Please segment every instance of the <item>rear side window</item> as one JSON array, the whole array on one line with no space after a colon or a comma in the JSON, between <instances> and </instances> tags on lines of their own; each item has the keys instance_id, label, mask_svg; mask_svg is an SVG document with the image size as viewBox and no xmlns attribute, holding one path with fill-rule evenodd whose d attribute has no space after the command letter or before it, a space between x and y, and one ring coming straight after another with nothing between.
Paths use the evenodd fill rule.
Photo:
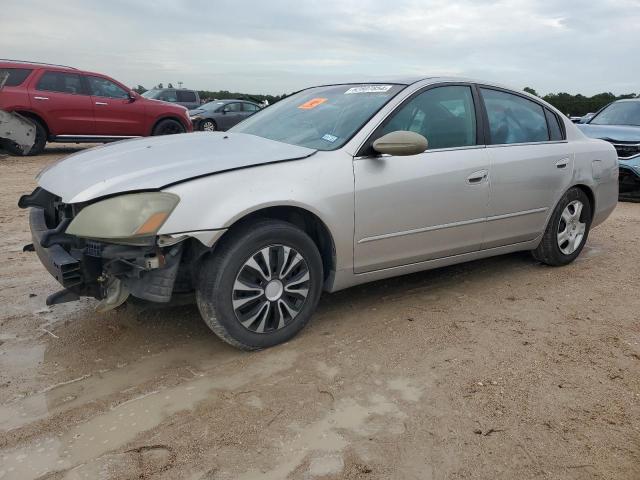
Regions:
<instances>
[{"instance_id":1,"label":"rear side window","mask_svg":"<svg viewBox=\"0 0 640 480\"><path fill-rule=\"evenodd\" d=\"M247 112L255 112L259 110L259 107L255 105L247 103L244 103L243 106L243 110Z\"/></svg>"},{"instance_id":2,"label":"rear side window","mask_svg":"<svg viewBox=\"0 0 640 480\"><path fill-rule=\"evenodd\" d=\"M4 85L8 87L13 87L21 85L30 74L33 70L32 69L14 68L0 68L0 84L7 73L8 77Z\"/></svg>"},{"instance_id":3,"label":"rear side window","mask_svg":"<svg viewBox=\"0 0 640 480\"><path fill-rule=\"evenodd\" d=\"M545 113L549 129L549 136L551 141L559 141L564 139L563 131L560 124L557 116L549 110L545 109Z\"/></svg>"},{"instance_id":4,"label":"rear side window","mask_svg":"<svg viewBox=\"0 0 640 480\"><path fill-rule=\"evenodd\" d=\"M488 116L491 140L491 144L506 144L540 142L549 141L549 136L546 119L543 107L534 102L520 96L496 90L480 88Z\"/></svg>"},{"instance_id":5,"label":"rear side window","mask_svg":"<svg viewBox=\"0 0 640 480\"><path fill-rule=\"evenodd\" d=\"M189 102L193 103L197 102L195 92L191 91L187 91L179 90L175 93L177 93L177 101L182 102Z\"/></svg>"},{"instance_id":6,"label":"rear side window","mask_svg":"<svg viewBox=\"0 0 640 480\"><path fill-rule=\"evenodd\" d=\"M46 91L73 94L85 94L80 75L76 74L59 72L45 72L37 83L36 89L42 91Z\"/></svg>"}]
</instances>

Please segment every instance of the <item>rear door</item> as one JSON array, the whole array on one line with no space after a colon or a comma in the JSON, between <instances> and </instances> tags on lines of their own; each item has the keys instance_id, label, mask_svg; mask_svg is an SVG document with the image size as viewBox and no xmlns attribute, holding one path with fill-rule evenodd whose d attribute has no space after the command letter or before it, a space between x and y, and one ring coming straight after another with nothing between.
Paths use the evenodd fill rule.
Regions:
<instances>
[{"instance_id":1,"label":"rear door","mask_svg":"<svg viewBox=\"0 0 640 480\"><path fill-rule=\"evenodd\" d=\"M145 109L144 102L135 100L129 97L129 92L121 86L106 78L87 74L86 79L93 105L95 121L95 134L101 136L141 136L145 134Z\"/></svg>"},{"instance_id":2,"label":"rear door","mask_svg":"<svg viewBox=\"0 0 640 480\"><path fill-rule=\"evenodd\" d=\"M248 117L252 115L258 111L259 107L257 105L250 103L246 102L242 104L242 117L243 119Z\"/></svg>"},{"instance_id":3,"label":"rear door","mask_svg":"<svg viewBox=\"0 0 640 480\"><path fill-rule=\"evenodd\" d=\"M46 122L51 134L56 135L91 135L95 133L95 125L92 102L82 78L79 73L43 70L29 91L30 102L35 112L41 116Z\"/></svg>"},{"instance_id":4,"label":"rear door","mask_svg":"<svg viewBox=\"0 0 640 480\"><path fill-rule=\"evenodd\" d=\"M559 197L568 187L573 174L573 156L566 141L562 124L555 114L542 105L524 96L508 91L491 87L479 87L485 111L488 143L487 149L490 159L490 201L488 223L483 248L490 248L533 240L544 231L546 220Z\"/></svg>"}]
</instances>

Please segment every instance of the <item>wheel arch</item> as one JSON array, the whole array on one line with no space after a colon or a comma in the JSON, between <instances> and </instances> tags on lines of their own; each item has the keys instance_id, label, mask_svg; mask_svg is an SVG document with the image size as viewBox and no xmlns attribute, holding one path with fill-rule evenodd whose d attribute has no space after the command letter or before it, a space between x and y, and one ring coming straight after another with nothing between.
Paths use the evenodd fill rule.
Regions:
<instances>
[{"instance_id":1,"label":"wheel arch","mask_svg":"<svg viewBox=\"0 0 640 480\"><path fill-rule=\"evenodd\" d=\"M37 121L43 126L45 130L47 135L47 140L51 135L51 131L47 123L43 118L43 117L36 113L32 111L28 110L15 110L15 112L23 116Z\"/></svg>"},{"instance_id":2,"label":"wheel arch","mask_svg":"<svg viewBox=\"0 0 640 480\"><path fill-rule=\"evenodd\" d=\"M239 218L235 219L226 232L216 243L222 242L229 232L258 220L271 219L285 221L296 226L308 234L315 244L322 258L324 279L325 284L331 280L336 267L336 251L335 242L330 230L322 219L317 215L309 210L299 206L287 205L274 205L260 208L245 214Z\"/></svg>"},{"instance_id":3,"label":"wheel arch","mask_svg":"<svg viewBox=\"0 0 640 480\"><path fill-rule=\"evenodd\" d=\"M593 220L596 210L596 204L595 195L592 189L588 186L584 184L577 184L570 188L577 188L583 191L589 200L591 209L591 220Z\"/></svg>"},{"instance_id":4,"label":"wheel arch","mask_svg":"<svg viewBox=\"0 0 640 480\"><path fill-rule=\"evenodd\" d=\"M185 131L188 131L188 127L182 119L181 119L177 116L170 114L169 115L165 115L157 118L152 125L150 129L149 134L150 136L153 135L153 132L160 122L164 121L165 120L172 120L176 121L185 128Z\"/></svg>"}]
</instances>

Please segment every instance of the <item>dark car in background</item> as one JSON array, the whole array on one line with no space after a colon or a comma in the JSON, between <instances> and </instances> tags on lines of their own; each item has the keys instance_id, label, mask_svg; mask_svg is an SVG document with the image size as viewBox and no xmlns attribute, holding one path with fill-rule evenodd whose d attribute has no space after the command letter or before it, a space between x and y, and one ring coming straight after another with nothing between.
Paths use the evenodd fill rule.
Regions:
<instances>
[{"instance_id":1,"label":"dark car in background","mask_svg":"<svg viewBox=\"0 0 640 480\"><path fill-rule=\"evenodd\" d=\"M630 200L640 200L640 99L626 99L613 102L604 107L584 123L578 125L584 134L590 137L605 140L613 144L617 152L619 161L619 193L621 199Z\"/></svg>"},{"instance_id":2,"label":"dark car in background","mask_svg":"<svg viewBox=\"0 0 640 480\"><path fill-rule=\"evenodd\" d=\"M143 93L142 96L149 99L158 100L177 104L183 106L189 110L200 106L200 98L198 92L194 90L170 88L165 88L161 89L152 89Z\"/></svg>"},{"instance_id":3,"label":"dark car in background","mask_svg":"<svg viewBox=\"0 0 640 480\"><path fill-rule=\"evenodd\" d=\"M36 127L35 143L29 152L23 152L21 146L5 140L1 146L14 155L34 155L42 152L47 142L100 143L135 137L189 132L193 129L185 107L148 100L117 81L103 74L84 71L65 66L10 60L0 60L0 73L9 75L0 95L0 109L19 114L29 119Z\"/></svg>"},{"instance_id":4,"label":"dark car in background","mask_svg":"<svg viewBox=\"0 0 640 480\"><path fill-rule=\"evenodd\" d=\"M190 110L189 115L193 123L194 130L209 131L224 131L232 127L241 121L262 109L258 104L250 101L237 99L228 99L226 100L213 101L200 106L196 109Z\"/></svg>"}]
</instances>

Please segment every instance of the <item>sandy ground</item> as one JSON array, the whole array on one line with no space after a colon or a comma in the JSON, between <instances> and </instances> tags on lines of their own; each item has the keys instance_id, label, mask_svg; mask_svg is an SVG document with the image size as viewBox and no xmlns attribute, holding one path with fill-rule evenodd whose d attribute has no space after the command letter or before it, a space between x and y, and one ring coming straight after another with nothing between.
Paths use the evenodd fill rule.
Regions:
<instances>
[{"instance_id":1,"label":"sandy ground","mask_svg":"<svg viewBox=\"0 0 640 480\"><path fill-rule=\"evenodd\" d=\"M0 159L0 479L364 479L640 479L640 286L639 273L640 204L620 204L610 219L591 233L587 247L576 263L564 268L541 267L526 254L515 254L371 284L324 296L315 319L294 341L267 351L247 354L230 348L210 333L191 305L149 311L132 306L104 315L95 314L93 300L45 308L45 297L58 288L32 253L21 253L29 238L26 213L15 207L20 194L32 191L35 174L46 164L76 149L56 146L37 158Z\"/></svg>"}]
</instances>

